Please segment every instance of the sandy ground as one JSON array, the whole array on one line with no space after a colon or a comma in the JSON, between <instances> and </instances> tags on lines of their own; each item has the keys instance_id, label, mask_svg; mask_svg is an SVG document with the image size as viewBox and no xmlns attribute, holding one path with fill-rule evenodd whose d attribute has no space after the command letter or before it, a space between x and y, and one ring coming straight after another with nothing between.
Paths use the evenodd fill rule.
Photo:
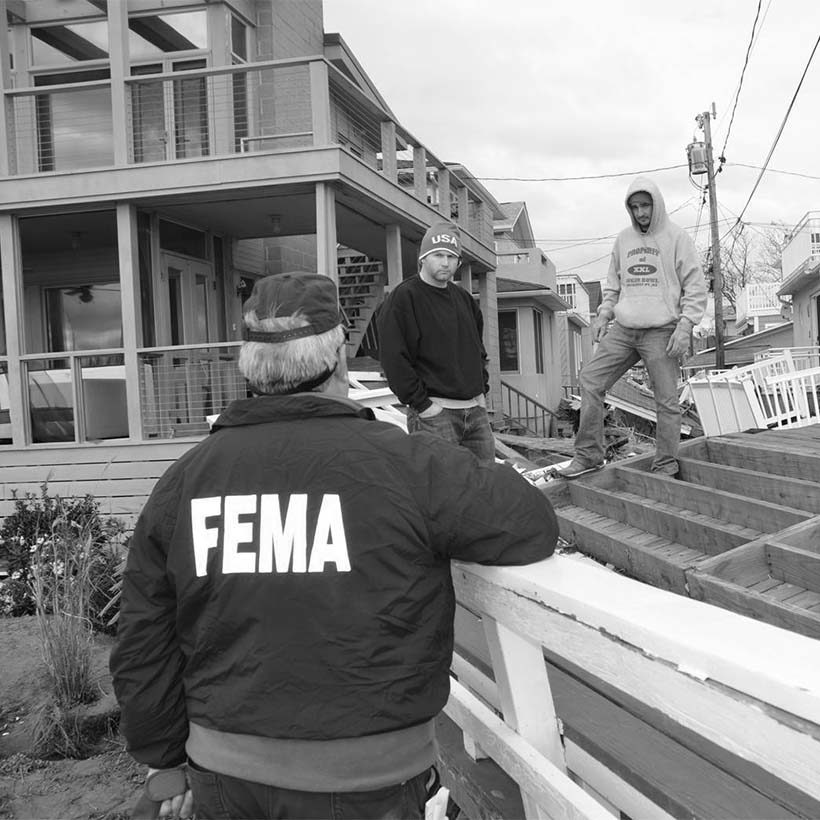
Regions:
<instances>
[{"instance_id":1,"label":"sandy ground","mask_svg":"<svg viewBox=\"0 0 820 820\"><path fill-rule=\"evenodd\" d=\"M121 740L117 735L101 738L94 755L84 760L40 760L31 756L31 713L46 691L45 671L40 654L36 618L0 618L0 818L72 820L92 818L96 820L126 820L141 791L144 769L134 763L125 751ZM96 645L95 671L102 691L111 693L107 664L111 641L103 638Z\"/></svg>"}]
</instances>

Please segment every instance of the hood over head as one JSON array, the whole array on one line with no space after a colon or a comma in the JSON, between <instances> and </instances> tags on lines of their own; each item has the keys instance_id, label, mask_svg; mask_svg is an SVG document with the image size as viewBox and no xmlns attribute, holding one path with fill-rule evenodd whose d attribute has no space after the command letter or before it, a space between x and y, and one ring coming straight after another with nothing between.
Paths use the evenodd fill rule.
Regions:
<instances>
[{"instance_id":1,"label":"hood over head","mask_svg":"<svg viewBox=\"0 0 820 820\"><path fill-rule=\"evenodd\" d=\"M628 204L629 197L633 194L639 192L645 192L651 196L653 203L653 213L647 233L654 233L663 227L668 220L664 198L655 182L647 176L637 176L628 187L624 200L624 203L632 225L635 230L640 232L640 228L634 219Z\"/></svg>"}]
</instances>

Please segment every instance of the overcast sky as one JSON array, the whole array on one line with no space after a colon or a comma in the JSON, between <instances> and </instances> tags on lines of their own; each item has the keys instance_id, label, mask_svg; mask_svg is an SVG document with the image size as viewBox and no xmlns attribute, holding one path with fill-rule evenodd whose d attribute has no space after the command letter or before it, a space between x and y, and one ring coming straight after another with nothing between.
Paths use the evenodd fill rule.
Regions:
<instances>
[{"instance_id":1,"label":"overcast sky","mask_svg":"<svg viewBox=\"0 0 820 820\"><path fill-rule=\"evenodd\" d=\"M759 1L755 0L571 0L324 0L325 31L340 33L403 126L442 160L463 163L499 201L526 200L536 240L562 272L573 269L586 281L605 277L608 254L615 234L628 223L622 197L632 176L582 181L501 181L491 177L555 178L636 172L683 163L684 167L652 173L675 220L696 234L701 195L690 183L686 161L686 144L703 137L694 117L715 104L718 117L711 122L716 157L723 147ZM820 33L820 0L762 0L757 30L725 151L727 164L716 183L722 234L742 212L760 171L732 163L763 166ZM820 210L820 52L812 62L762 181L742 218L751 223L783 222L794 225L808 210ZM699 245L709 242L708 200L702 211L696 240Z\"/></svg>"}]
</instances>

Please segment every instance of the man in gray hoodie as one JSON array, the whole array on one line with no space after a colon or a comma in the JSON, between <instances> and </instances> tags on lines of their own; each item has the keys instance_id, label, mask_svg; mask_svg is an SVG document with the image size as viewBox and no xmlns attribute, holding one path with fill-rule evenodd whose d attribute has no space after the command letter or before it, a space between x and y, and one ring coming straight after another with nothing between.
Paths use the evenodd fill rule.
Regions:
<instances>
[{"instance_id":1,"label":"man in gray hoodie","mask_svg":"<svg viewBox=\"0 0 820 820\"><path fill-rule=\"evenodd\" d=\"M614 245L602 300L592 327L593 341L599 343L592 358L581 370L581 413L572 463L558 473L565 478L573 478L600 468L604 460L604 396L618 379L642 359L651 380L657 411L656 448L651 470L673 476L678 472L677 454L681 428L678 387L681 357L687 352L692 328L701 321L707 302L706 282L693 242L684 230L669 220L662 195L656 184L649 178L637 177L628 188L625 203L632 224L619 233Z\"/></svg>"}]
</instances>

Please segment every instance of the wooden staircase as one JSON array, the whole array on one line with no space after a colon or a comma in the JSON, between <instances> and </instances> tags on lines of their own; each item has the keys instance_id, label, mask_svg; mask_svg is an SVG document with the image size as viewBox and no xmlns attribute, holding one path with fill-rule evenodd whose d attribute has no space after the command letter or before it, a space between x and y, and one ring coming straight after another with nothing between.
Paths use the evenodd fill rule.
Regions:
<instances>
[{"instance_id":1,"label":"wooden staircase","mask_svg":"<svg viewBox=\"0 0 820 820\"><path fill-rule=\"evenodd\" d=\"M791 431L766 431L698 439L681 445L679 477L673 478L649 472L652 456L640 456L609 465L601 471L572 481L554 481L545 489L555 504L562 538L594 558L654 586L722 606L820 639L820 426Z\"/></svg>"},{"instance_id":2,"label":"wooden staircase","mask_svg":"<svg viewBox=\"0 0 820 820\"><path fill-rule=\"evenodd\" d=\"M382 300L387 277L383 262L366 256L351 249L339 249L337 261L337 268L339 283L339 300L350 324L347 344L349 357L355 357L363 340L368 332L371 317Z\"/></svg>"}]
</instances>

